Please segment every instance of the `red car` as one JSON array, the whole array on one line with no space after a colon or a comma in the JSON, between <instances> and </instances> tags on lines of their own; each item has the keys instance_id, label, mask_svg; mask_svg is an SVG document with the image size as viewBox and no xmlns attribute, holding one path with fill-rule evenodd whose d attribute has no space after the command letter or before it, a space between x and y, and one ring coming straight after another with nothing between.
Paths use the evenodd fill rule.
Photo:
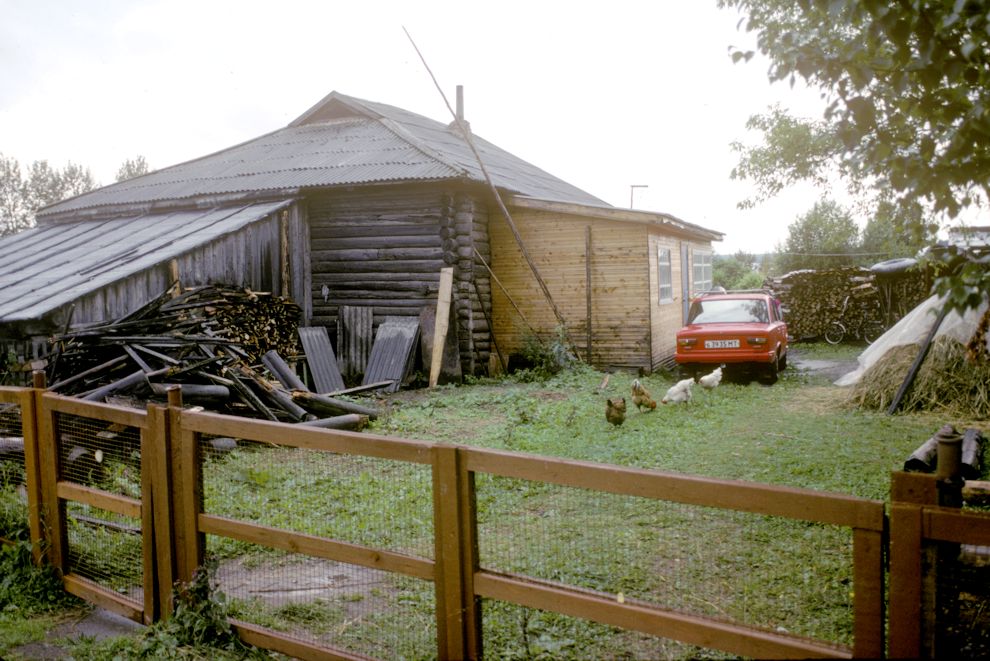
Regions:
<instances>
[{"instance_id":1,"label":"red car","mask_svg":"<svg viewBox=\"0 0 990 661\"><path fill-rule=\"evenodd\" d=\"M788 344L787 327L782 317L779 301L769 293L763 292L704 293L692 301L686 325L678 331L675 361L685 373L695 375L707 373L721 364L727 370L757 372L771 383L775 382L779 372L786 367Z\"/></svg>"}]
</instances>

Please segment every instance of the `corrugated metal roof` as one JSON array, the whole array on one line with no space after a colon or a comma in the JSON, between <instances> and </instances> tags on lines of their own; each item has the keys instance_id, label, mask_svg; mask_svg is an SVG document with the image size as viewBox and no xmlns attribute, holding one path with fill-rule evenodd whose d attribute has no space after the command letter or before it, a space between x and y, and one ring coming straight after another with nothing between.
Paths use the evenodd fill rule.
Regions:
<instances>
[{"instance_id":1,"label":"corrugated metal roof","mask_svg":"<svg viewBox=\"0 0 990 661\"><path fill-rule=\"evenodd\" d=\"M289 199L232 208L161 213L102 220L79 221L40 226L0 239L0 323L36 319L50 311L110 284L173 258L267 216L290 204Z\"/></svg>"},{"instance_id":2,"label":"corrugated metal roof","mask_svg":"<svg viewBox=\"0 0 990 661\"><path fill-rule=\"evenodd\" d=\"M91 208L185 199L212 195L389 182L469 179L484 182L483 174L466 141L445 124L389 105L364 101L334 92L288 127L216 153L78 196L44 209L38 217ZM546 199L600 206L610 205L476 136L471 136L496 186L516 193ZM312 117L313 123L304 123L305 117Z\"/></svg>"}]
</instances>

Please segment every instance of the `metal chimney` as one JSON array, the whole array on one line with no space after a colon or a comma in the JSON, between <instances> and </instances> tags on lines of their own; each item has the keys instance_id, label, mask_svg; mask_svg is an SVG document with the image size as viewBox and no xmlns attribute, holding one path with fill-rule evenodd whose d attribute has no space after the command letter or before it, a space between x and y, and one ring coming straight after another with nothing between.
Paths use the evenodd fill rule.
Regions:
<instances>
[{"instance_id":1,"label":"metal chimney","mask_svg":"<svg viewBox=\"0 0 990 661\"><path fill-rule=\"evenodd\" d=\"M456 85L456 104L455 113L456 119L448 125L448 129L460 134L459 123L465 132L470 133L470 125L464 116L464 102L463 85Z\"/></svg>"}]
</instances>

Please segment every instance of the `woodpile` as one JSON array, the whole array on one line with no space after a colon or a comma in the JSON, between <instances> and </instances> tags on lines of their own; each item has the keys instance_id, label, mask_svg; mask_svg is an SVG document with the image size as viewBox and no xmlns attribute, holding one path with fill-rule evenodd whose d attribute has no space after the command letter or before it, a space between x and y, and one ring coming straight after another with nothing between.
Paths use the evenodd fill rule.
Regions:
<instances>
[{"instance_id":1,"label":"woodpile","mask_svg":"<svg viewBox=\"0 0 990 661\"><path fill-rule=\"evenodd\" d=\"M862 320L876 320L888 328L930 296L931 275L928 270L919 268L891 274L858 267L794 271L777 278L769 279L765 284L781 301L789 332L795 339L812 339L822 336L829 323L839 319L849 328L855 328ZM848 305L843 318L843 305L848 295Z\"/></svg>"},{"instance_id":2,"label":"woodpile","mask_svg":"<svg viewBox=\"0 0 990 661\"><path fill-rule=\"evenodd\" d=\"M854 324L865 318L881 320L882 316L881 301L874 274L866 268L843 268L839 269L795 271L770 281L770 287L781 302L790 335L797 339L809 339L822 336L829 323L843 317L843 304L849 296L849 301L844 318Z\"/></svg>"},{"instance_id":3,"label":"woodpile","mask_svg":"<svg viewBox=\"0 0 990 661\"><path fill-rule=\"evenodd\" d=\"M170 386L181 385L183 399L220 412L279 421L315 424L326 427L361 428L376 412L372 409L334 397L306 398L304 384L297 379L285 385L265 367L265 357L284 356L291 359L299 354L298 327L301 310L294 302L271 294L219 285L192 288L172 297L173 288L129 315L115 321L78 328L54 337L47 377L50 391L94 401L127 398L143 400L165 397Z\"/></svg>"}]
</instances>

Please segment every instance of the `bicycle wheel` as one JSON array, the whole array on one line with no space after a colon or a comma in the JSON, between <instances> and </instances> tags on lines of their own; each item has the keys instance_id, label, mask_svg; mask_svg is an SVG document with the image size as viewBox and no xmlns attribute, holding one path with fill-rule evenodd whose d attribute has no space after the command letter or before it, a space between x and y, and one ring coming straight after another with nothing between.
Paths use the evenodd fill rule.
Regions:
<instances>
[{"instance_id":1,"label":"bicycle wheel","mask_svg":"<svg viewBox=\"0 0 990 661\"><path fill-rule=\"evenodd\" d=\"M861 329L861 335L863 339L867 344L871 344L886 332L885 326L878 322L873 321L871 322L866 322Z\"/></svg>"},{"instance_id":2,"label":"bicycle wheel","mask_svg":"<svg viewBox=\"0 0 990 661\"><path fill-rule=\"evenodd\" d=\"M846 328L841 322L833 321L827 327L824 334L824 339L830 344L835 345L843 341L846 332Z\"/></svg>"}]
</instances>

